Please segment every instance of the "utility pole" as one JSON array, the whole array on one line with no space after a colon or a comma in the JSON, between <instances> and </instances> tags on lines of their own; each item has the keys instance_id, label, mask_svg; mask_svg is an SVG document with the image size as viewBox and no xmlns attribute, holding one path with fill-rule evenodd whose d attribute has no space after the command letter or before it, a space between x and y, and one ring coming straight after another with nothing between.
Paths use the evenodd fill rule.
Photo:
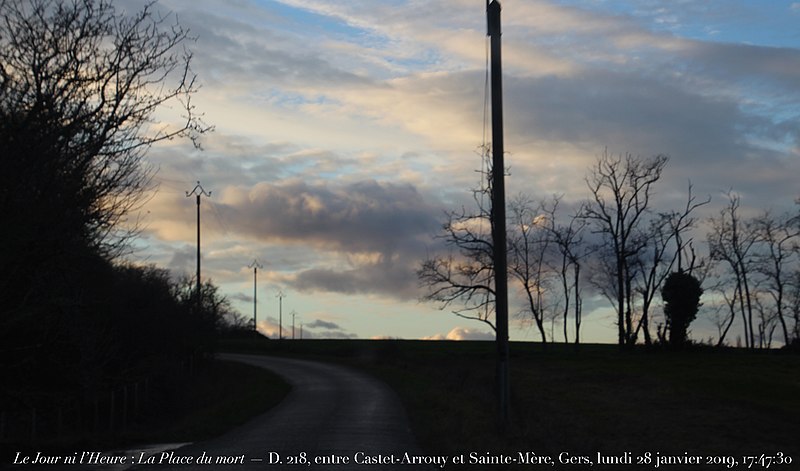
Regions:
<instances>
[{"instance_id":1,"label":"utility pole","mask_svg":"<svg viewBox=\"0 0 800 471\"><path fill-rule=\"evenodd\" d=\"M276 296L279 300L279 340L282 340L282 299L286 296L281 289L278 293Z\"/></svg>"},{"instance_id":2,"label":"utility pole","mask_svg":"<svg viewBox=\"0 0 800 471\"><path fill-rule=\"evenodd\" d=\"M197 289L196 287L197 305L198 309L200 308L201 294L201 274L200 231L200 208L201 196L211 197L211 192L206 192L202 187L198 180L197 184L191 192L186 192L186 197L196 196L197 216L197 266L196 279Z\"/></svg>"},{"instance_id":3,"label":"utility pole","mask_svg":"<svg viewBox=\"0 0 800 471\"><path fill-rule=\"evenodd\" d=\"M292 310L291 314L292 316L292 340L295 340L295 321L296 311Z\"/></svg>"},{"instance_id":4,"label":"utility pole","mask_svg":"<svg viewBox=\"0 0 800 471\"><path fill-rule=\"evenodd\" d=\"M254 332L258 333L257 326L257 272L258 268L263 268L256 258L248 267L253 268L254 278L254 293L253 314L253 318Z\"/></svg>"},{"instance_id":5,"label":"utility pole","mask_svg":"<svg viewBox=\"0 0 800 471\"><path fill-rule=\"evenodd\" d=\"M495 299L497 358L498 404L501 427L506 430L509 422L509 368L507 266L505 193L504 180L505 174L503 136L502 87L501 38L501 7L498 0L487 1L487 19L488 33L491 43L491 100L492 122L492 174L491 209L495 288Z\"/></svg>"}]
</instances>

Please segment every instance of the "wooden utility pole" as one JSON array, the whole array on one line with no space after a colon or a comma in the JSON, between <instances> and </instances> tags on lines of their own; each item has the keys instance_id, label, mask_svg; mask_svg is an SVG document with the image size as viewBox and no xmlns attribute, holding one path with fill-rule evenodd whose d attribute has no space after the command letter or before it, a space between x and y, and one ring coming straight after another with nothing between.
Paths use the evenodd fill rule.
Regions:
<instances>
[{"instance_id":1,"label":"wooden utility pole","mask_svg":"<svg viewBox=\"0 0 800 471\"><path fill-rule=\"evenodd\" d=\"M493 0L487 3L488 36L490 37L491 63L492 156L491 189L491 210L495 289L496 340L497 348L497 379L499 416L501 427L506 428L509 421L509 368L508 323L507 256L505 196L504 179L505 174L503 132L501 43L501 7L499 1Z\"/></svg>"},{"instance_id":2,"label":"wooden utility pole","mask_svg":"<svg viewBox=\"0 0 800 471\"><path fill-rule=\"evenodd\" d=\"M256 258L248 267L253 268L254 278L254 293L253 316L253 327L254 332L258 333L257 326L257 272L258 268L263 268Z\"/></svg>"},{"instance_id":3,"label":"wooden utility pole","mask_svg":"<svg viewBox=\"0 0 800 471\"><path fill-rule=\"evenodd\" d=\"M186 197L196 196L197 216L197 253L196 294L197 300L196 300L198 309L200 308L201 294L201 257L200 246L201 248L200 239L200 208L201 196L211 197L211 192L206 192L202 187L198 180L197 184L191 192L186 192Z\"/></svg>"}]
</instances>

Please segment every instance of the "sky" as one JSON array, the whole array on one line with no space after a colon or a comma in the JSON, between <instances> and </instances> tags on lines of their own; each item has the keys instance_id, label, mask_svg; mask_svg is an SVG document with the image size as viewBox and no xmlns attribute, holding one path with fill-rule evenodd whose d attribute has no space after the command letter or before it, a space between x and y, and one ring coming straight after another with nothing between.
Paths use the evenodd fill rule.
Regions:
<instances>
[{"instance_id":1,"label":"sky","mask_svg":"<svg viewBox=\"0 0 800 471\"><path fill-rule=\"evenodd\" d=\"M212 196L201 200L202 276L214 280L242 315L253 316L253 260L258 258L258 329L276 337L280 315L284 336L291 336L292 311L296 314L296 336L321 338L492 339L490 328L423 301L415 273L423 258L442 252L438 235L446 211L472 204L470 189L480 183L478 149L485 139L486 18L484 0L386 1L290 0L161 0L156 8L173 16L194 35L192 67L201 86L193 103L216 130L202 137L202 152L179 140L154 147L149 154L158 187L141 212L144 230L132 258L140 263L153 263L178 273L195 273L196 205L186 194L199 181ZM544 197L561 193L568 204L587 198L586 171L600 154L669 155L670 161L656 189L657 206L681 207L690 179L696 194L712 198L705 215L716 214L731 188L741 195L744 211L790 209L800 189L800 1L699 1L507 0L502 2L503 76L507 193ZM615 318L605 302L589 302L581 337L592 342L616 342ZM513 320L510 331L512 340L534 340L539 336L529 323ZM118 0L118 9L140 9L140 0Z\"/></svg>"}]
</instances>

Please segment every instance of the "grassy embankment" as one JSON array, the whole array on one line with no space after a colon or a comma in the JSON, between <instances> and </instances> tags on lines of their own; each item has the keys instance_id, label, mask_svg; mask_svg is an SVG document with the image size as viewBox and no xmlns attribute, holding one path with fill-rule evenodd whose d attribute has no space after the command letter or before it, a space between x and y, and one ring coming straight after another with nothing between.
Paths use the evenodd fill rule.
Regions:
<instances>
[{"instance_id":1,"label":"grassy embankment","mask_svg":"<svg viewBox=\"0 0 800 471\"><path fill-rule=\"evenodd\" d=\"M192 442L217 436L268 410L281 401L291 388L282 378L267 370L231 361L213 360L208 366L192 375L168 392L170 407L162 413L114 439L119 444Z\"/></svg>"},{"instance_id":2,"label":"grassy embankment","mask_svg":"<svg viewBox=\"0 0 800 471\"><path fill-rule=\"evenodd\" d=\"M429 453L507 452L530 451L553 454L565 451L579 455L593 455L598 451L611 454L654 452L665 454L732 455L741 460L741 455L783 452L800 464L800 441L796 440L800 421L800 355L777 352L750 352L738 350L707 350L687 352L644 351L622 352L610 345L552 346L543 350L541 345L514 343L511 347L512 410L513 424L505 435L497 432L494 403L494 344L489 342L367 341L302 341L228 343L224 349L284 355L339 362L366 370L387 382L403 399L422 449Z\"/></svg>"},{"instance_id":3,"label":"grassy embankment","mask_svg":"<svg viewBox=\"0 0 800 471\"><path fill-rule=\"evenodd\" d=\"M267 370L235 362L213 360L200 366L192 373L184 372L174 375L153 379L146 398L142 398L143 405L137 413L131 412L128 426L123 429L119 426L119 414L117 414L117 427L112 431L106 430L106 423L100 424L100 432L79 431L69 428L58 438L49 436L32 443L20 437L6 436L0 442L0 453L4 458L0 466L17 451L34 453L38 451L71 453L78 449L95 450L123 449L148 444L192 442L216 436L268 410L283 399L291 388L283 379ZM84 422L91 423L91 417L83 417Z\"/></svg>"}]
</instances>

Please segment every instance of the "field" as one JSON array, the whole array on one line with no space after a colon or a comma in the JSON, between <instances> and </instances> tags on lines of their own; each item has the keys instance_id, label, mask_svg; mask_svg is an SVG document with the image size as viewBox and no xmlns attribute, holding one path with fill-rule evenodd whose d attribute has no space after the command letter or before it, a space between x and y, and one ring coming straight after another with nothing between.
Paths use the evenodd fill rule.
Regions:
<instances>
[{"instance_id":1,"label":"field","mask_svg":"<svg viewBox=\"0 0 800 471\"><path fill-rule=\"evenodd\" d=\"M494 392L494 343L482 342L305 340L230 343L224 347L229 350L285 355L343 363L367 371L383 379L398 393L408 410L414 431L424 451L431 454L511 453L530 451L541 454L584 456L633 454L690 455L733 457L782 453L796 461L793 466L800 468L800 441L797 437L800 420L800 356L783 352L750 352L739 350L702 350L678 353L652 350L621 351L614 345L551 345L544 349L540 344L511 343L512 426L501 433L496 420Z\"/></svg>"}]
</instances>

